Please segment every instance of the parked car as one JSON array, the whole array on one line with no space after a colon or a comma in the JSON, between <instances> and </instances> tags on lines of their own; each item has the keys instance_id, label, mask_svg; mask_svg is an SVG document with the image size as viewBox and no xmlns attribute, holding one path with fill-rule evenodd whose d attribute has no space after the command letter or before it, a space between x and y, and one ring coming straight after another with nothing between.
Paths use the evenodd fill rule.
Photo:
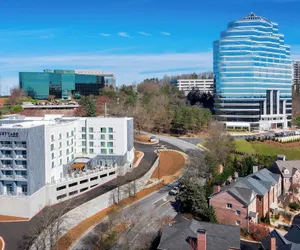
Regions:
<instances>
[{"instance_id":1,"label":"parked car","mask_svg":"<svg viewBox=\"0 0 300 250\"><path fill-rule=\"evenodd\" d=\"M175 187L173 188L169 191L169 195L175 195L179 193L179 187Z\"/></svg>"},{"instance_id":2,"label":"parked car","mask_svg":"<svg viewBox=\"0 0 300 250\"><path fill-rule=\"evenodd\" d=\"M298 130L297 129L294 133L296 134L294 135L300 135L300 131Z\"/></svg>"}]
</instances>

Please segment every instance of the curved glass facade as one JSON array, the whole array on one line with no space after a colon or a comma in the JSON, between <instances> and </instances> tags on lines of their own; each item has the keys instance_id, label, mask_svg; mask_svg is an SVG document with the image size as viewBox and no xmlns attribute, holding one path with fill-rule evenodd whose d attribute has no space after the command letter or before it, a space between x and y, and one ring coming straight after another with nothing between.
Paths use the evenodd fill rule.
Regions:
<instances>
[{"instance_id":1,"label":"curved glass facade","mask_svg":"<svg viewBox=\"0 0 300 250\"><path fill-rule=\"evenodd\" d=\"M221 32L220 40L214 42L213 51L214 63L213 67L215 76L215 111L221 121L230 122L249 122L251 128L264 129L268 129L278 127L286 127L291 120L292 76L292 62L290 56L290 47L284 44L284 35L278 33L278 24L270 21L265 18L257 16L253 13L251 13L244 18L229 23L226 31Z\"/></svg>"}]
</instances>

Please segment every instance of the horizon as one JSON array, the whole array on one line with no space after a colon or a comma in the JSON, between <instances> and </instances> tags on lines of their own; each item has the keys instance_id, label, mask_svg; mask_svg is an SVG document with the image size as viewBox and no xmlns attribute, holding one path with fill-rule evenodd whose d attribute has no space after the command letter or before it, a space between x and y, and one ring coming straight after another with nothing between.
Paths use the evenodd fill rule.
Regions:
<instances>
[{"instance_id":1,"label":"horizon","mask_svg":"<svg viewBox=\"0 0 300 250\"><path fill-rule=\"evenodd\" d=\"M160 78L164 75L176 75L197 72L212 71L212 43L219 38L220 32L225 31L229 22L245 17L251 12L268 19L279 24L279 32L285 35L285 43L291 46L292 60L300 59L300 33L298 27L300 23L300 18L297 11L300 7L300 0L251 0L247 1L230 0L225 3L219 0L199 4L196 0L187 0L183 6L182 1L136 0L123 1L119 0L102 1L88 0L83 3L78 0L73 1L67 0L61 2L55 0L50 3L40 0L39 4L26 0L17 0L1 3L0 28L0 45L2 49L0 53L0 79L2 88L1 95L8 94L10 88L18 85L18 72L35 71L42 71L47 68L56 69L94 69L115 73L117 86L130 84L154 77Z\"/></svg>"}]
</instances>

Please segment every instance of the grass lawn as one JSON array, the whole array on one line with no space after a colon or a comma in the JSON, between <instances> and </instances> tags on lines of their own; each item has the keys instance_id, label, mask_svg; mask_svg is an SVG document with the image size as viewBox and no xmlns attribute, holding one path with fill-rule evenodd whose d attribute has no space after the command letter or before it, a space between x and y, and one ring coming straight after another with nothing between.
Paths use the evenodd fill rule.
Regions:
<instances>
[{"instance_id":1,"label":"grass lawn","mask_svg":"<svg viewBox=\"0 0 300 250\"><path fill-rule=\"evenodd\" d=\"M286 155L287 159L290 160L295 160L300 159L300 148L284 148L272 145L267 144L262 142L255 141L251 142L247 142L247 141L243 139L238 139L240 140L236 140L236 150L241 152L250 153L252 154L255 153L263 155L268 155L272 156L275 155L282 154Z\"/></svg>"}]
</instances>

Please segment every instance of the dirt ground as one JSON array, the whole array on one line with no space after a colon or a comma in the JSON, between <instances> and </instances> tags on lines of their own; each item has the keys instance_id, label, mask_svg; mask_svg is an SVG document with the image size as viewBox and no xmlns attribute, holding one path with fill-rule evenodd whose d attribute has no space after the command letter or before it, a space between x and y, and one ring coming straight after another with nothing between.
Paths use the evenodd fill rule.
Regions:
<instances>
[{"instance_id":1,"label":"dirt ground","mask_svg":"<svg viewBox=\"0 0 300 250\"><path fill-rule=\"evenodd\" d=\"M134 153L134 158L133 165L136 163L141 156L142 154L142 152L136 151Z\"/></svg>"},{"instance_id":2,"label":"dirt ground","mask_svg":"<svg viewBox=\"0 0 300 250\"><path fill-rule=\"evenodd\" d=\"M277 146L283 148L295 148L300 147L300 141L296 142L282 143L270 140L267 140L263 142L270 145L272 145Z\"/></svg>"},{"instance_id":3,"label":"dirt ground","mask_svg":"<svg viewBox=\"0 0 300 250\"><path fill-rule=\"evenodd\" d=\"M6 97L1 97L0 100L0 107L4 107L5 104L8 98ZM1 246L0 248L1 250Z\"/></svg>"},{"instance_id":4,"label":"dirt ground","mask_svg":"<svg viewBox=\"0 0 300 250\"><path fill-rule=\"evenodd\" d=\"M68 250L77 239L91 227L95 225L104 219L109 213L109 212L114 210L121 206L122 207L129 205L138 200L144 197L161 188L162 188L163 184L159 184L157 185L152 187L141 191L136 194L136 197L130 197L123 200L118 204L120 205L113 205L105 209L90 217L74 227L63 236L58 242L58 249L63 250Z\"/></svg>"},{"instance_id":5,"label":"dirt ground","mask_svg":"<svg viewBox=\"0 0 300 250\"><path fill-rule=\"evenodd\" d=\"M33 109L26 109L21 112L22 115L29 116L39 117L40 116L44 116L47 114L55 114L67 116L75 116L76 110L76 108L72 108L74 109Z\"/></svg>"},{"instance_id":6,"label":"dirt ground","mask_svg":"<svg viewBox=\"0 0 300 250\"><path fill-rule=\"evenodd\" d=\"M141 142L145 142L143 143L147 142L146 143L150 142L150 137L146 135L138 134L137 133L134 137L135 140Z\"/></svg>"},{"instance_id":7,"label":"dirt ground","mask_svg":"<svg viewBox=\"0 0 300 250\"><path fill-rule=\"evenodd\" d=\"M185 165L185 159L183 155L177 152L167 151L162 151L159 156L160 156L159 164L157 168L156 168L151 177L151 178L155 178L159 179L163 177L166 177L163 179L167 179L165 181L169 182L173 179L172 177L176 178L176 176L180 175Z\"/></svg>"},{"instance_id":8,"label":"dirt ground","mask_svg":"<svg viewBox=\"0 0 300 250\"><path fill-rule=\"evenodd\" d=\"M17 217L2 215L0 215L0 222L4 222L15 221L28 221L28 220L27 218Z\"/></svg>"}]
</instances>

